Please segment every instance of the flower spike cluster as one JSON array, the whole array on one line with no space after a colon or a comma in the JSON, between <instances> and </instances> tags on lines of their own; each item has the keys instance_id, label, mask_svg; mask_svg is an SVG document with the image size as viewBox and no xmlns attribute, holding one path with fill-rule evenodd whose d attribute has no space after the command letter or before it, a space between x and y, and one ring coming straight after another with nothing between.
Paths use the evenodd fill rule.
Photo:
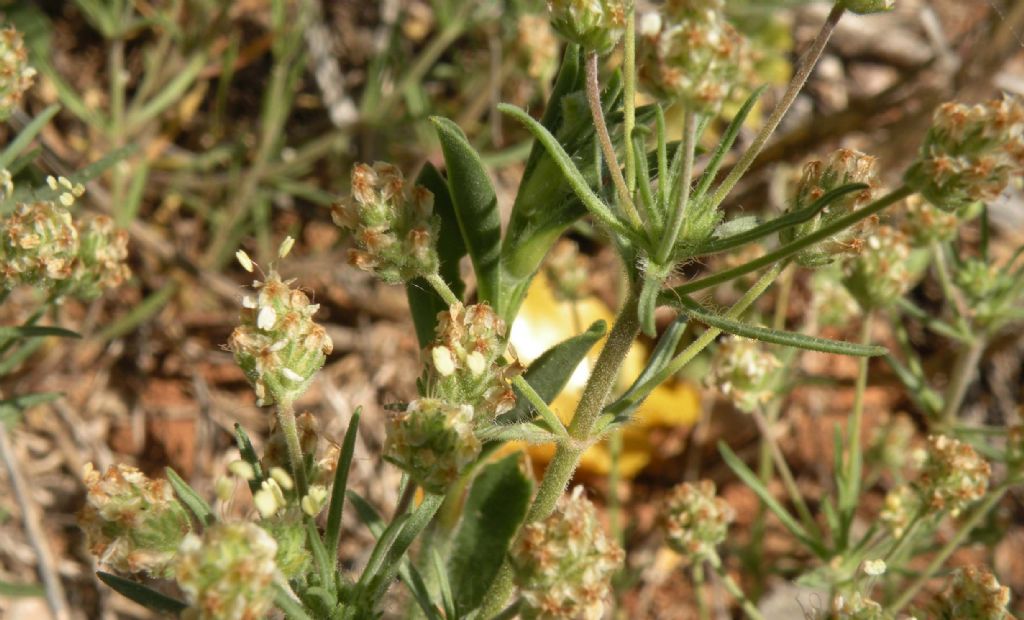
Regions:
<instances>
[{"instance_id":1,"label":"flower spike cluster","mask_svg":"<svg viewBox=\"0 0 1024 620\"><path fill-rule=\"evenodd\" d=\"M349 263L361 269L374 273L384 281L393 284L437 273L439 261L436 247L440 224L433 212L433 193L417 184L407 196L404 177L398 168L388 163L377 162L372 165L358 164L352 169L351 180L352 194L350 199L332 205L332 218L337 225L352 232L356 247L349 251Z\"/></svg>"},{"instance_id":2,"label":"flower spike cluster","mask_svg":"<svg viewBox=\"0 0 1024 620\"><path fill-rule=\"evenodd\" d=\"M1024 105L1019 98L1006 97L983 104L971 106L950 102L941 105L934 114L933 123L924 141L917 161L907 172L905 180L908 186L919 192L934 205L946 211L958 210L975 202L993 200L1005 189L1011 178L1024 172Z\"/></svg>"},{"instance_id":3,"label":"flower spike cluster","mask_svg":"<svg viewBox=\"0 0 1024 620\"><path fill-rule=\"evenodd\" d=\"M408 473L411 478L427 492L440 494L457 479L460 473L477 458L482 446L473 431L473 410L471 406L452 404L440 399L423 398L411 402L405 411L389 420L387 426L387 437L384 449L385 458Z\"/></svg>"},{"instance_id":4,"label":"flower spike cluster","mask_svg":"<svg viewBox=\"0 0 1024 620\"><path fill-rule=\"evenodd\" d=\"M969 566L957 570L953 575L950 586L937 601L934 617L938 620L968 619L975 620L1004 620L1012 617L1007 610L1010 599L1010 589L1000 584L994 575L977 567Z\"/></svg>"},{"instance_id":5,"label":"flower spike cluster","mask_svg":"<svg viewBox=\"0 0 1024 620\"><path fill-rule=\"evenodd\" d=\"M569 42L579 44L585 51L606 54L612 50L624 34L627 23L627 16L633 5L633 0L548 0L547 4L552 26L560 34Z\"/></svg>"},{"instance_id":6,"label":"flower spike cluster","mask_svg":"<svg viewBox=\"0 0 1024 620\"><path fill-rule=\"evenodd\" d=\"M708 378L708 383L714 385L725 395L730 398L738 409L747 412L752 412L769 400L773 395L776 372L781 366L781 362L759 342L751 339L735 336L731 336L722 340L715 352L712 363L712 372Z\"/></svg>"},{"instance_id":7,"label":"flower spike cluster","mask_svg":"<svg viewBox=\"0 0 1024 620\"><path fill-rule=\"evenodd\" d=\"M679 485L672 490L662 509L662 516L669 546L690 562L697 562L712 556L716 552L715 548L725 540L729 524L735 519L735 512L725 500L716 496L715 484L709 480L702 480L696 484L684 483Z\"/></svg>"},{"instance_id":8,"label":"flower spike cluster","mask_svg":"<svg viewBox=\"0 0 1024 620\"><path fill-rule=\"evenodd\" d=\"M542 521L527 524L510 552L515 584L521 589L523 604L520 615L527 620L567 620L581 618L597 620L603 616L604 604L610 593L610 580L623 561L624 553L615 541L604 532L593 506L583 495L583 487L576 487L570 495L561 497L555 512Z\"/></svg>"},{"instance_id":9,"label":"flower spike cluster","mask_svg":"<svg viewBox=\"0 0 1024 620\"><path fill-rule=\"evenodd\" d=\"M319 308L319 304L313 304L305 293L291 286L295 280L284 281L273 265L263 281L256 280L253 286L259 292L254 296L247 296L242 300L241 323L232 333L227 345L256 393L258 405L263 406L279 403L292 403L307 390L316 372L322 367L333 348L333 342L322 326L316 323L312 318ZM255 265L244 252L239 251L237 257L244 268L251 272ZM288 237L279 249L279 257L286 257L293 241Z\"/></svg>"},{"instance_id":10,"label":"flower spike cluster","mask_svg":"<svg viewBox=\"0 0 1024 620\"><path fill-rule=\"evenodd\" d=\"M20 104L23 94L32 86L36 72L33 68L28 65L28 53L24 45L22 36L15 28L8 26L0 30L0 122L5 121L9 118L13 110Z\"/></svg>"},{"instance_id":11,"label":"flower spike cluster","mask_svg":"<svg viewBox=\"0 0 1024 620\"><path fill-rule=\"evenodd\" d=\"M921 498L930 509L936 511L948 511L956 517L963 509L984 496L988 488L991 466L969 445L943 435L928 437L927 456L917 483Z\"/></svg>"}]
</instances>

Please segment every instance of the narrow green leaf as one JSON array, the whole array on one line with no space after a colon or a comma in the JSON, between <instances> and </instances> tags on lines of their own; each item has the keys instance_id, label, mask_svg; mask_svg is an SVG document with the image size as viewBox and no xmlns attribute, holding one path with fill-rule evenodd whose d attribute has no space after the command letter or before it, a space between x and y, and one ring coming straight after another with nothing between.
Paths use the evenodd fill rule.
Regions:
<instances>
[{"instance_id":1,"label":"narrow green leaf","mask_svg":"<svg viewBox=\"0 0 1024 620\"><path fill-rule=\"evenodd\" d=\"M462 617L456 610L456 605L452 587L443 561L436 549L432 548L430 555L431 565L437 577L438 586L440 593L446 617L454 619Z\"/></svg>"},{"instance_id":2,"label":"narrow green leaf","mask_svg":"<svg viewBox=\"0 0 1024 620\"><path fill-rule=\"evenodd\" d=\"M726 332L740 336L780 345L803 349L850 356L870 357L884 355L888 352L886 348L878 345L866 345L811 336L794 332L778 330L749 324L709 312L686 296L681 296L675 305L695 319Z\"/></svg>"},{"instance_id":3,"label":"narrow green leaf","mask_svg":"<svg viewBox=\"0 0 1024 620\"><path fill-rule=\"evenodd\" d=\"M429 591L420 573L410 561L400 570L402 581L406 584L420 608L427 617L428 620L445 620L439 611L437 606L433 601Z\"/></svg>"},{"instance_id":4,"label":"narrow green leaf","mask_svg":"<svg viewBox=\"0 0 1024 620\"><path fill-rule=\"evenodd\" d=\"M152 611L176 614L183 612L188 606L183 602L156 591L142 584L102 571L97 571L97 576L101 581L118 593Z\"/></svg>"},{"instance_id":5,"label":"narrow green leaf","mask_svg":"<svg viewBox=\"0 0 1024 620\"><path fill-rule=\"evenodd\" d=\"M767 85L758 88L749 96L728 126L711 157L693 193L694 200L703 200L709 186L717 175L725 156L733 146L746 119L749 115L754 105L766 89Z\"/></svg>"},{"instance_id":6,"label":"narrow green leaf","mask_svg":"<svg viewBox=\"0 0 1024 620\"><path fill-rule=\"evenodd\" d=\"M299 601L295 600L290 592L288 592L281 584L273 583L275 604L285 615L288 620L312 620Z\"/></svg>"},{"instance_id":7,"label":"narrow green leaf","mask_svg":"<svg viewBox=\"0 0 1024 620\"><path fill-rule=\"evenodd\" d=\"M9 409L19 411L41 404L55 400L63 395L61 392L44 392L42 393L33 393L19 396L15 396L7 399L0 400L0 412Z\"/></svg>"},{"instance_id":8,"label":"narrow green leaf","mask_svg":"<svg viewBox=\"0 0 1024 620\"><path fill-rule=\"evenodd\" d=\"M183 479L170 467L165 467L165 473L167 478L178 497L192 512L201 524L206 525L214 521L215 516L209 504Z\"/></svg>"},{"instance_id":9,"label":"narrow green leaf","mask_svg":"<svg viewBox=\"0 0 1024 620\"><path fill-rule=\"evenodd\" d=\"M676 349L686 328L687 319L686 315L680 315L662 335L651 354L645 367L631 386L617 399L606 407L605 411L612 414L621 421L625 421L639 405L648 394L647 390L641 393L641 387L670 362L675 354Z\"/></svg>"},{"instance_id":10,"label":"narrow green leaf","mask_svg":"<svg viewBox=\"0 0 1024 620\"><path fill-rule=\"evenodd\" d=\"M829 205L845 195L868 188L867 184L857 183L851 183L832 189L804 209L784 214L769 221L743 232L720 239L711 241L707 246L700 248L700 255L708 255L725 251L751 243L771 234L810 220Z\"/></svg>"},{"instance_id":11,"label":"narrow green leaf","mask_svg":"<svg viewBox=\"0 0 1024 620\"><path fill-rule=\"evenodd\" d=\"M718 446L721 455L728 466L751 490L755 492L768 509L775 515L791 534L816 553L822 551L821 545L810 537L803 527L772 495L757 476L729 447L726 443L719 441Z\"/></svg>"},{"instance_id":12,"label":"narrow green leaf","mask_svg":"<svg viewBox=\"0 0 1024 620\"><path fill-rule=\"evenodd\" d=\"M360 519L367 527L375 538L379 538L384 530L385 526L382 516L377 511L366 499L354 491L348 490L345 495L356 510L356 512Z\"/></svg>"},{"instance_id":13,"label":"narrow green leaf","mask_svg":"<svg viewBox=\"0 0 1024 620\"><path fill-rule=\"evenodd\" d=\"M501 232L500 216L495 192L479 155L470 144L459 127L450 120L440 117L431 117L440 142L447 167L448 186L464 243L472 261L477 280L478 298L499 309Z\"/></svg>"},{"instance_id":14,"label":"narrow green leaf","mask_svg":"<svg viewBox=\"0 0 1024 620\"><path fill-rule=\"evenodd\" d=\"M193 83L206 64L206 56L202 53L196 53L191 59L187 65L159 90L157 95L148 101L138 110L130 114L127 120L127 131L135 131L142 125L151 120L171 106L178 102L183 94Z\"/></svg>"},{"instance_id":15,"label":"narrow green leaf","mask_svg":"<svg viewBox=\"0 0 1024 620\"><path fill-rule=\"evenodd\" d=\"M550 403L563 389L576 368L596 342L605 335L607 324L603 321L596 321L582 334L569 338L547 350L533 362L522 376L545 402ZM498 418L499 424L508 425L533 418L528 400L517 392L517 398L515 407Z\"/></svg>"},{"instance_id":16,"label":"narrow green leaf","mask_svg":"<svg viewBox=\"0 0 1024 620\"><path fill-rule=\"evenodd\" d=\"M445 498L441 495L427 493L420 504L408 517L407 525L402 529L394 543L388 550L386 561L379 574L375 576L370 589L374 601L379 600L389 588L405 558L406 553L414 541L430 522Z\"/></svg>"},{"instance_id":17,"label":"narrow green leaf","mask_svg":"<svg viewBox=\"0 0 1024 620\"><path fill-rule=\"evenodd\" d=\"M24 325L22 326L14 326L0 327L0 339L17 338L27 338L52 336L70 338L81 338L81 335L73 331L59 327L52 326Z\"/></svg>"},{"instance_id":18,"label":"narrow green leaf","mask_svg":"<svg viewBox=\"0 0 1024 620\"><path fill-rule=\"evenodd\" d=\"M357 437L359 421L361 414L361 406L353 412L347 428L335 473L328 513L325 535L326 547L335 559L332 565L336 567L336 561L340 539L342 514L346 495L347 479L354 453L355 441Z\"/></svg>"},{"instance_id":19,"label":"narrow green leaf","mask_svg":"<svg viewBox=\"0 0 1024 620\"><path fill-rule=\"evenodd\" d=\"M376 597L369 597L372 589L370 585L382 569L391 549L411 516L407 513L400 516L390 523L381 533L362 573L357 584L357 590L371 601Z\"/></svg>"},{"instance_id":20,"label":"narrow green leaf","mask_svg":"<svg viewBox=\"0 0 1024 620\"><path fill-rule=\"evenodd\" d=\"M423 186L434 194L434 211L440 219L440 228L437 247L439 255L439 274L458 297L462 297L465 287L460 275L459 266L460 261L467 252L447 182L434 166L427 162L417 178L417 183ZM427 346L434 338L438 313L447 309L447 304L425 279L418 278L406 284L410 309L421 348Z\"/></svg>"},{"instance_id":21,"label":"narrow green leaf","mask_svg":"<svg viewBox=\"0 0 1024 620\"><path fill-rule=\"evenodd\" d=\"M7 146L0 154L0 169L8 169L10 165L15 159L27 146L45 126L61 109L60 105L56 104L52 104L44 110L27 124Z\"/></svg>"},{"instance_id":22,"label":"narrow green leaf","mask_svg":"<svg viewBox=\"0 0 1024 620\"><path fill-rule=\"evenodd\" d=\"M15 598L31 597L33 598L45 596L45 588L40 584L31 583L25 584L14 583L0 580L0 596Z\"/></svg>"},{"instance_id":23,"label":"narrow green leaf","mask_svg":"<svg viewBox=\"0 0 1024 620\"><path fill-rule=\"evenodd\" d=\"M260 460L250 439L245 431L238 422L234 426L236 444L243 460L247 462L253 469L254 475L253 479L248 481L248 485L250 489L251 493L255 494L261 487L264 478L261 465Z\"/></svg>"},{"instance_id":24,"label":"narrow green leaf","mask_svg":"<svg viewBox=\"0 0 1024 620\"><path fill-rule=\"evenodd\" d=\"M511 541L525 517L533 489L532 481L523 473L520 454L513 454L483 468L472 485L465 506L463 519L455 538L449 561L449 578L455 598L455 607L460 617L478 607L505 559Z\"/></svg>"},{"instance_id":25,"label":"narrow green leaf","mask_svg":"<svg viewBox=\"0 0 1024 620\"><path fill-rule=\"evenodd\" d=\"M336 583L334 578L335 560L331 558L328 551L320 537L319 533L313 520L309 518L306 522L307 543L313 557L315 566L320 576L320 583L326 588L331 596L335 597L336 593L334 590Z\"/></svg>"}]
</instances>

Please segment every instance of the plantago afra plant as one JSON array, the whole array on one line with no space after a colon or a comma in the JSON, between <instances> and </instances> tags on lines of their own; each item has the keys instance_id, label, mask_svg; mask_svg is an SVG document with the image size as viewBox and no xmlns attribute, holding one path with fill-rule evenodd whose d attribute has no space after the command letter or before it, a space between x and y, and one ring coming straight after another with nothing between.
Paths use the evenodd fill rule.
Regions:
<instances>
[{"instance_id":1,"label":"plantago afra plant","mask_svg":"<svg viewBox=\"0 0 1024 620\"><path fill-rule=\"evenodd\" d=\"M331 339L315 318L318 306L273 264L263 272L244 251L236 255L245 271L260 274L227 345L262 405L275 408L276 427L261 459L243 430L236 432L241 459L230 468L252 491L256 511L246 519L225 519L171 470L172 498L159 482L92 484L84 524L106 565L123 572L147 572L176 580L181 597L168 596L117 575L100 573L116 590L152 608L204 617L249 618L277 609L290 618L369 618L381 615L398 579L427 619L600 618L611 597L610 585L625 555L579 487L565 494L586 449L629 424L643 399L715 344L712 383L752 416L762 434L761 466L757 473L723 443L722 459L763 504L759 524L771 513L811 562L795 579L829 593L825 617L862 618L898 617L1021 476L1020 447L982 448L977 438L993 429L965 428L958 417L973 371L988 339L1021 317L1024 276L1018 253L996 268L983 247L977 258L951 250L959 228L968 225L1023 167L1021 103L1009 97L976 107L944 104L901 186L885 191L876 158L845 148L806 166L782 214L762 219L732 217L725 200L758 157L804 84L845 11L868 13L892 9L892 2L842 0L834 6L762 126L728 170L724 167L765 88L756 89L730 118L720 119L748 59L745 42L719 0L671 0L647 16L626 0L550 0L550 25L567 44L542 117L506 103L498 107L534 138L506 223L481 156L454 121L432 117L445 169L426 164L413 181L391 163L358 163L351 172L351 191L330 210L336 224L351 235L350 263L390 284L405 285L421 353L422 370L412 402L389 403L383 458L404 472L398 507L387 518L345 485L360 416L353 416L331 477L318 461L318 425L294 408L332 352ZM565 231L584 219L617 254L624 277L615 323L595 322L523 367L507 340L531 282ZM830 487L815 506L804 497L777 444L777 428L802 350L858 358L855 397L846 429L836 429ZM883 356L920 406L931 436L906 484L894 485L873 527L856 527L873 457L861 447L869 358ZM666 544L684 557L700 596L709 566L748 618L762 618L756 601L728 571L732 509L710 482L678 486L661 508ZM748 313L760 297L802 268L817 268L815 289L829 296L807 328L829 322L825 315L862 316L859 343L785 329L785 294L769 328ZM882 316L908 317L963 347L941 395L917 361L873 343L872 321ZM972 571L953 578L958 585L936 608L952 613L1005 603L999 584ZM365 565L353 573L338 567L342 509L348 502L376 539ZM641 333L658 338L655 312L663 307L681 317L661 337L647 365L626 391L614 392L627 353ZM573 414L565 422L549 406L596 343L602 342ZM932 269L950 301L950 316L933 316L910 301L905 292ZM551 444L554 453L536 488L521 455L499 453L511 441ZM587 280L564 248L550 270L562 296L572 299ZM694 295L748 275L757 277L728 309L713 308ZM722 270L682 280L679 265L725 252L743 257ZM665 111L671 105L682 111L682 134L673 141ZM956 534L935 551L935 532L953 518ZM126 511L141 524L131 531L108 522ZM606 60L621 45L621 71L605 71ZM680 348L684 320L700 329ZM58 217L43 228L54 236L68 226ZM769 488L777 470L785 496L781 501ZM68 251L52 257L55 271L65 272ZM638 86L657 100L638 107ZM139 519L138 497L155 509ZM288 238L277 254L284 261L294 242Z\"/></svg>"}]
</instances>

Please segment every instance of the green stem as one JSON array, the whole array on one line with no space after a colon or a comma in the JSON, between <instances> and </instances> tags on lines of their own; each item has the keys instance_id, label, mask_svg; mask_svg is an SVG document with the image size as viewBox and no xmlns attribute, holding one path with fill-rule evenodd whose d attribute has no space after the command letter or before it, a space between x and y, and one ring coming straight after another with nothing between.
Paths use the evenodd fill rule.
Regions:
<instances>
[{"instance_id":1,"label":"green stem","mask_svg":"<svg viewBox=\"0 0 1024 620\"><path fill-rule=\"evenodd\" d=\"M932 241L931 250L940 286L946 299L952 303L957 325L961 333L970 334L971 330L966 317L970 314L961 292L953 283L943 247L938 241Z\"/></svg>"},{"instance_id":2,"label":"green stem","mask_svg":"<svg viewBox=\"0 0 1024 620\"><path fill-rule=\"evenodd\" d=\"M449 306L460 303L459 299L454 293L445 281L437 272L424 277L427 281Z\"/></svg>"},{"instance_id":3,"label":"green stem","mask_svg":"<svg viewBox=\"0 0 1024 620\"><path fill-rule=\"evenodd\" d=\"M604 116L600 94L598 56L596 52L589 53L585 63L586 75L586 94L599 143L610 174L617 191L622 208L634 230L641 231L642 223L623 176L615 151ZM630 142L627 135L626 144Z\"/></svg>"},{"instance_id":4,"label":"green stem","mask_svg":"<svg viewBox=\"0 0 1024 620\"><path fill-rule=\"evenodd\" d=\"M804 526L809 531L817 531L817 525L809 508L803 498L791 470L786 462L783 454L771 431L770 425L761 411L755 410L752 414L762 436L762 440L767 446L769 454L772 459L792 502L799 513Z\"/></svg>"},{"instance_id":5,"label":"green stem","mask_svg":"<svg viewBox=\"0 0 1024 620\"><path fill-rule=\"evenodd\" d=\"M285 438L291 473L296 483L297 495L301 500L308 492L303 456L297 428L296 419L292 402L280 402L277 409L278 421Z\"/></svg>"},{"instance_id":6,"label":"green stem","mask_svg":"<svg viewBox=\"0 0 1024 620\"><path fill-rule=\"evenodd\" d=\"M959 351L944 397L941 418L944 424L951 425L955 420L959 411L968 388L974 377L978 365L987 345L987 339L980 335L974 337L971 343Z\"/></svg>"},{"instance_id":7,"label":"green stem","mask_svg":"<svg viewBox=\"0 0 1024 620\"><path fill-rule=\"evenodd\" d=\"M681 184L681 190L679 202L672 213L667 234L662 237L662 242L656 258L657 264L665 264L678 238L689 203L694 159L696 135L696 114L688 109L685 114L683 136L683 167L677 183Z\"/></svg>"},{"instance_id":8,"label":"green stem","mask_svg":"<svg viewBox=\"0 0 1024 620\"><path fill-rule=\"evenodd\" d=\"M886 563L899 558L899 555L910 541L914 533L924 517L924 512L919 510L914 516L890 549L882 558Z\"/></svg>"},{"instance_id":9,"label":"green stem","mask_svg":"<svg viewBox=\"0 0 1024 620\"><path fill-rule=\"evenodd\" d=\"M632 138L635 125L636 95L636 42L635 7L634 3L629 3L624 43L623 77L624 83L624 120L626 181L630 196L634 196L637 180L637 163Z\"/></svg>"},{"instance_id":10,"label":"green stem","mask_svg":"<svg viewBox=\"0 0 1024 620\"><path fill-rule=\"evenodd\" d=\"M847 505L852 507L852 502L859 494L863 461L863 456L861 446L861 437L863 421L864 398L867 386L869 358L863 357L858 359L858 373L855 386L855 390L848 436L848 451L846 463L846 469L847 483L851 489L849 498L851 503ZM873 311L867 310L863 317L859 341L862 344L869 344L873 319Z\"/></svg>"},{"instance_id":11,"label":"green stem","mask_svg":"<svg viewBox=\"0 0 1024 620\"><path fill-rule=\"evenodd\" d=\"M710 620L710 611L707 604L705 589L705 579L703 562L699 561L692 566L692 576L694 593L698 611L698 616L699 620Z\"/></svg>"},{"instance_id":12,"label":"green stem","mask_svg":"<svg viewBox=\"0 0 1024 620\"><path fill-rule=\"evenodd\" d=\"M762 129L717 189L711 199L709 208L716 209L747 171L760 153L803 87L813 70L831 36L845 9L843 2L836 2L818 34L798 63L798 67L781 99L772 112Z\"/></svg>"},{"instance_id":13,"label":"green stem","mask_svg":"<svg viewBox=\"0 0 1024 620\"><path fill-rule=\"evenodd\" d=\"M727 572L721 561L716 551L712 551L708 560L722 580L723 585L728 592L739 602L744 612L750 620L765 620L754 604L747 597L740 587Z\"/></svg>"},{"instance_id":14,"label":"green stem","mask_svg":"<svg viewBox=\"0 0 1024 620\"><path fill-rule=\"evenodd\" d=\"M568 437L567 429L555 413L550 408L543 398L540 396L523 376L519 375L514 378L512 382L513 386L519 390L526 398L529 403L534 407L551 428L552 432L563 437Z\"/></svg>"},{"instance_id":15,"label":"green stem","mask_svg":"<svg viewBox=\"0 0 1024 620\"><path fill-rule=\"evenodd\" d=\"M905 588L900 596L893 605L890 611L895 617L910 602L917 593L963 542L971 532L1001 499L1013 482L1020 482L1014 480L1014 476L1010 476L999 488L991 493L971 514L961 525L955 534L938 553L925 569L909 587Z\"/></svg>"}]
</instances>

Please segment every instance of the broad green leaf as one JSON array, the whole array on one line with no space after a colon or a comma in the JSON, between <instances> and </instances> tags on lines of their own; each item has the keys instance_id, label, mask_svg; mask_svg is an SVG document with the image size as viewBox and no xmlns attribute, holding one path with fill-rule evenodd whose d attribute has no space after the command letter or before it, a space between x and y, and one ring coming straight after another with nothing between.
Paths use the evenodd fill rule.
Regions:
<instances>
[{"instance_id":1,"label":"broad green leaf","mask_svg":"<svg viewBox=\"0 0 1024 620\"><path fill-rule=\"evenodd\" d=\"M341 451L336 469L328 511L327 523L325 533L325 545L334 559L331 565L336 565L344 502L346 495L347 479L353 457L361 411L361 407L356 409L351 418L344 438Z\"/></svg>"},{"instance_id":2,"label":"broad green leaf","mask_svg":"<svg viewBox=\"0 0 1024 620\"><path fill-rule=\"evenodd\" d=\"M565 386L576 368L596 342L605 335L606 325L604 321L597 321L590 326L586 332L568 339L550 348L530 364L523 376L527 383L548 403L552 402ZM498 418L498 423L508 425L527 420L532 419L531 408L526 398L517 392L516 406Z\"/></svg>"},{"instance_id":3,"label":"broad green leaf","mask_svg":"<svg viewBox=\"0 0 1024 620\"><path fill-rule=\"evenodd\" d=\"M189 607L185 603L156 591L142 584L102 571L97 571L97 577L104 583L120 594L150 610L164 613L179 614Z\"/></svg>"},{"instance_id":4,"label":"broad green leaf","mask_svg":"<svg viewBox=\"0 0 1024 620\"><path fill-rule=\"evenodd\" d=\"M496 195L490 180L478 154L455 123L442 117L431 117L446 161L448 186L464 243L472 261L477 280L478 298L497 308L501 307L499 296L500 274L501 226Z\"/></svg>"},{"instance_id":5,"label":"broad green leaf","mask_svg":"<svg viewBox=\"0 0 1024 620\"><path fill-rule=\"evenodd\" d=\"M478 607L499 570L514 536L525 517L533 489L532 481L524 473L521 466L522 454L513 454L483 468L472 485L464 509L462 522L456 535L449 561L449 579L454 593L456 610L461 617Z\"/></svg>"},{"instance_id":6,"label":"broad green leaf","mask_svg":"<svg viewBox=\"0 0 1024 620\"><path fill-rule=\"evenodd\" d=\"M215 516L209 504L183 479L170 467L165 467L165 473L167 478L178 497L192 512L200 523L204 525L209 524L215 520Z\"/></svg>"},{"instance_id":7,"label":"broad green leaf","mask_svg":"<svg viewBox=\"0 0 1024 620\"><path fill-rule=\"evenodd\" d=\"M884 355L888 352L886 348L878 345L866 345L811 336L799 333L779 330L753 325L725 317L708 311L684 295L678 299L675 305L695 319L726 332L740 336L780 345L803 349L850 356L869 357Z\"/></svg>"},{"instance_id":8,"label":"broad green leaf","mask_svg":"<svg viewBox=\"0 0 1024 620\"><path fill-rule=\"evenodd\" d=\"M422 185L434 194L434 211L441 221L437 247L440 261L439 273L457 297L462 297L465 286L459 273L459 262L467 252L447 183L443 176L428 162L424 167L417 179L417 183ZM426 347L434 338L438 313L447 309L447 304L425 279L418 278L406 284L410 309L421 348Z\"/></svg>"}]
</instances>

